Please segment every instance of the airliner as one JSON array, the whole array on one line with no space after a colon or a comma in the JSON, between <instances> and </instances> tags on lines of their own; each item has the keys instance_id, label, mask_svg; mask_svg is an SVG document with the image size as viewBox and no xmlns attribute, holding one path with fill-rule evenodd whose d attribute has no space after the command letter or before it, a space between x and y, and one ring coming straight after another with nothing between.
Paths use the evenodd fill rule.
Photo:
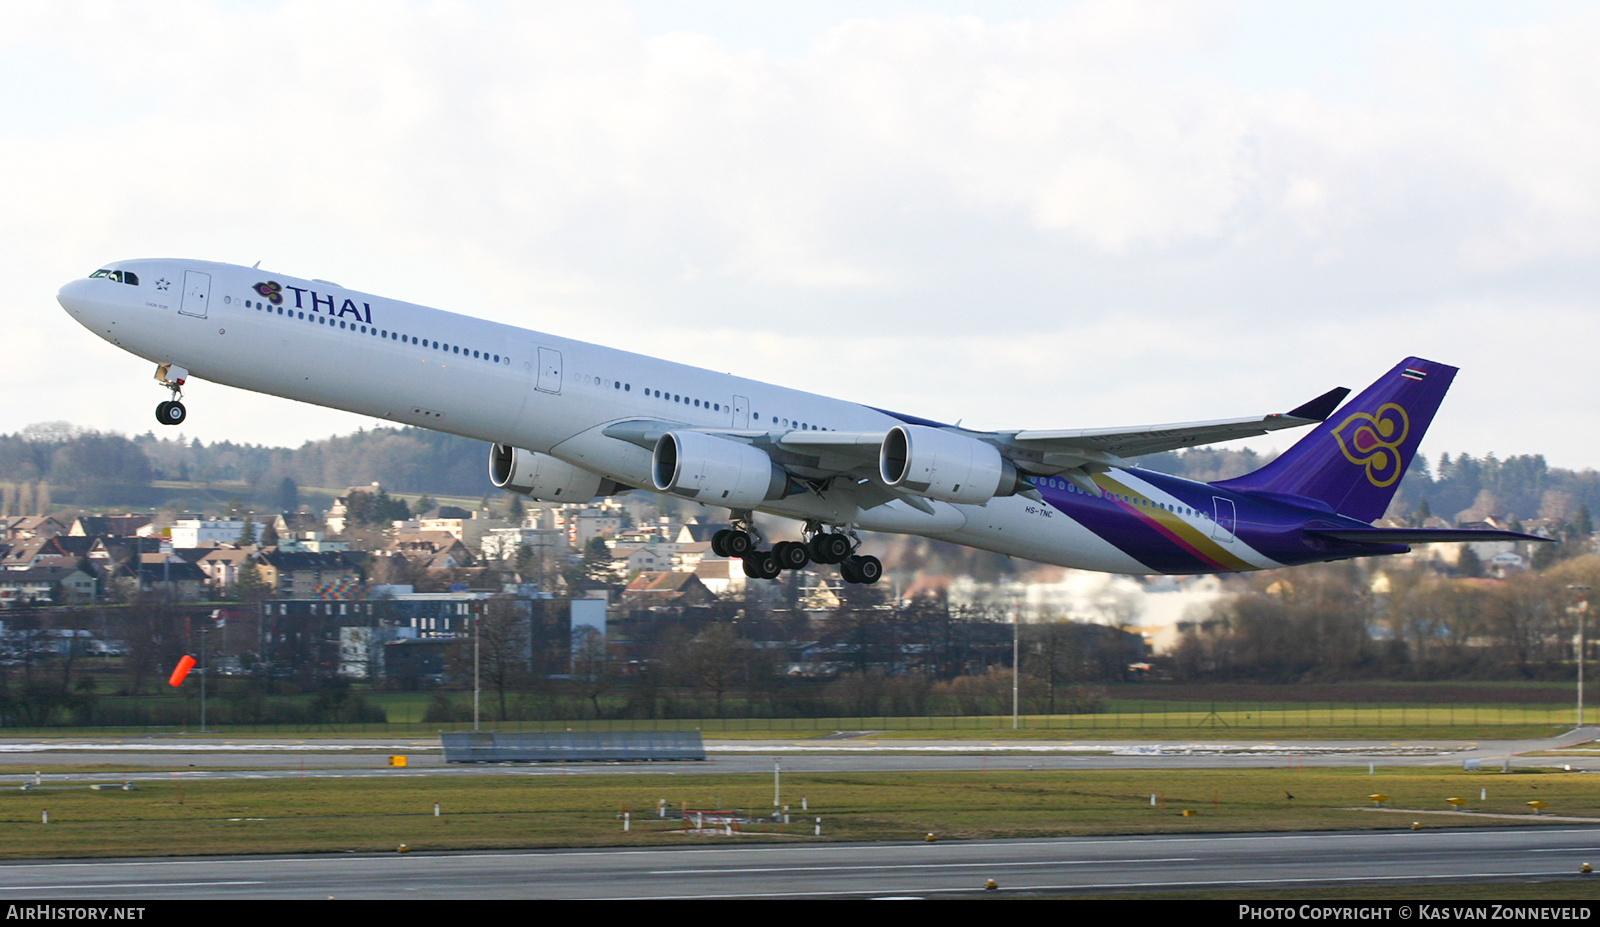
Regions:
<instances>
[{"instance_id":1,"label":"airliner","mask_svg":"<svg viewBox=\"0 0 1600 927\"><path fill-rule=\"evenodd\" d=\"M874 583L883 575L879 559L863 552L859 531L914 534L1059 566L1123 574L1233 573L1407 551L1415 543L1536 538L1503 530L1376 528L1456 372L1456 367L1408 357L1349 402L1342 387L1280 414L1125 428L980 431L346 289L326 280L297 278L249 267L187 260L136 260L109 264L60 288L58 300L70 315L101 338L156 365L155 380L170 396L156 407L157 420L170 427L186 420L182 388L194 378L489 442L489 480L496 487L550 503L584 503L638 488L729 509L731 526L711 539L717 554L740 559L748 577L767 580L814 563L836 565L846 583ZM1134 457L1310 425L1317 427L1269 464L1242 477L1204 484L1134 466ZM800 521L802 540L767 545L754 517L757 512Z\"/></svg>"}]
</instances>

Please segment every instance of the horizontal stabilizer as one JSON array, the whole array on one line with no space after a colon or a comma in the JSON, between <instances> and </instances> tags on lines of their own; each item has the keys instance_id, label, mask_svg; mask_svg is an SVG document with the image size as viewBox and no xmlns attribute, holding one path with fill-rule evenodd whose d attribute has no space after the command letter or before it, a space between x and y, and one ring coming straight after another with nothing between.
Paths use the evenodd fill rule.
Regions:
<instances>
[{"instance_id":1,"label":"horizontal stabilizer","mask_svg":"<svg viewBox=\"0 0 1600 927\"><path fill-rule=\"evenodd\" d=\"M1494 541L1531 541L1548 542L1552 539L1517 532L1487 529L1435 529L1375 528L1306 529L1306 534L1323 538L1356 543L1383 544L1411 544Z\"/></svg>"}]
</instances>

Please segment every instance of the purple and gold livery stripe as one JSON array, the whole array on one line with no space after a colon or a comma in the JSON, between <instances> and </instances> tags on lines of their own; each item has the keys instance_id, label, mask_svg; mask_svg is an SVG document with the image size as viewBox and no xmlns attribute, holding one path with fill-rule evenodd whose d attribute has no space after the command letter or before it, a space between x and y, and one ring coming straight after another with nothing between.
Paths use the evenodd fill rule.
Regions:
<instances>
[{"instance_id":1,"label":"purple and gold livery stripe","mask_svg":"<svg viewBox=\"0 0 1600 927\"><path fill-rule=\"evenodd\" d=\"M1093 479L1103 492L1110 493L1108 500L1128 514L1133 516L1200 561L1219 571L1235 572L1256 570L1260 567L1239 557L1209 535L1206 531L1177 514L1154 505L1143 506L1124 501L1121 496L1125 495L1149 500L1140 492L1104 474L1096 474ZM1212 522L1206 521L1202 525L1211 527Z\"/></svg>"}]
</instances>

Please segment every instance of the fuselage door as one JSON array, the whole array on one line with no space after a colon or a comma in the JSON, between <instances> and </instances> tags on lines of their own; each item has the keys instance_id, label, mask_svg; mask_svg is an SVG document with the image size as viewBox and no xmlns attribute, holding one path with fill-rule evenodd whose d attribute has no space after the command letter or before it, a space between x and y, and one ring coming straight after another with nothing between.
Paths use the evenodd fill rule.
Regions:
<instances>
[{"instance_id":1,"label":"fuselage door","mask_svg":"<svg viewBox=\"0 0 1600 927\"><path fill-rule=\"evenodd\" d=\"M537 350L539 366L538 370L537 389L550 393L560 393L562 378L562 357L560 352L554 349L541 347Z\"/></svg>"},{"instance_id":2,"label":"fuselage door","mask_svg":"<svg viewBox=\"0 0 1600 927\"><path fill-rule=\"evenodd\" d=\"M192 271L184 271L184 288L179 313L200 318L207 318L209 298L210 274Z\"/></svg>"},{"instance_id":3,"label":"fuselage door","mask_svg":"<svg viewBox=\"0 0 1600 927\"><path fill-rule=\"evenodd\" d=\"M745 429L749 427L749 415L748 398L736 395L733 398L733 415L732 428L737 429Z\"/></svg>"},{"instance_id":4,"label":"fuselage door","mask_svg":"<svg viewBox=\"0 0 1600 927\"><path fill-rule=\"evenodd\" d=\"M1228 544L1233 541L1236 528L1236 510L1234 501L1220 497L1213 497L1215 518L1212 539Z\"/></svg>"}]
</instances>

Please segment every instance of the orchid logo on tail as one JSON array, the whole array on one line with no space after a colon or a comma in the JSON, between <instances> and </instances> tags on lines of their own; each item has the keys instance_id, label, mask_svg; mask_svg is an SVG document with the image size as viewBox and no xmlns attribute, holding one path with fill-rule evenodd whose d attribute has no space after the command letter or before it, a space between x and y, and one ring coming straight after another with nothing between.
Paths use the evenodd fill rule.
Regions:
<instances>
[{"instance_id":1,"label":"orchid logo on tail","mask_svg":"<svg viewBox=\"0 0 1600 927\"><path fill-rule=\"evenodd\" d=\"M1332 433L1349 462L1365 466L1367 479L1376 487L1383 488L1391 485L1400 477L1403 467L1399 447L1405 440L1409 432L1409 419L1404 409L1393 402L1382 406L1373 414L1358 412L1348 416Z\"/></svg>"}]
</instances>

